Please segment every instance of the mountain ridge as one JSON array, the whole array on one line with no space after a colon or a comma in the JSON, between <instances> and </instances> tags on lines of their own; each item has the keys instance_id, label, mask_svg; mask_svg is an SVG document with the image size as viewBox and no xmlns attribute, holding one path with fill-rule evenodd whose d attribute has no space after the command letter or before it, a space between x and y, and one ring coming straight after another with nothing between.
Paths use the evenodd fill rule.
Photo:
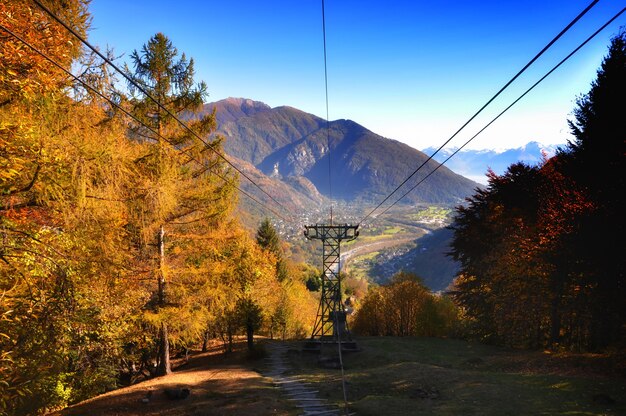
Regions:
<instances>
[{"instance_id":1,"label":"mountain ridge","mask_svg":"<svg viewBox=\"0 0 626 416\"><path fill-rule=\"evenodd\" d=\"M531 141L524 145L516 148L502 149L498 150L494 149L484 149L480 150L464 149L460 151L445 164L456 172L479 183L486 184L486 173L489 168L498 174L501 174L512 164L520 161L531 164L536 164L541 162L544 156L548 158L554 155L560 145L545 145L535 141ZM441 163L458 148L444 148L433 157L437 161ZM423 149L423 152L430 155L437 149L434 147Z\"/></svg>"},{"instance_id":2,"label":"mountain ridge","mask_svg":"<svg viewBox=\"0 0 626 416\"><path fill-rule=\"evenodd\" d=\"M428 158L424 153L398 141L380 136L352 120L342 119L330 121L327 128L326 120L293 107L284 105L272 108L265 103L243 98L230 98L204 105L204 112L216 111L218 127L217 132L225 138L224 148L226 153L251 164L268 177L288 183L310 182L321 194L327 197L331 195L329 180L329 157L331 162L332 197L346 201L375 202L389 193ZM473 192L478 184L453 172L444 166L408 196L406 203L458 203ZM439 164L430 160L414 180L419 180Z\"/></svg>"}]
</instances>

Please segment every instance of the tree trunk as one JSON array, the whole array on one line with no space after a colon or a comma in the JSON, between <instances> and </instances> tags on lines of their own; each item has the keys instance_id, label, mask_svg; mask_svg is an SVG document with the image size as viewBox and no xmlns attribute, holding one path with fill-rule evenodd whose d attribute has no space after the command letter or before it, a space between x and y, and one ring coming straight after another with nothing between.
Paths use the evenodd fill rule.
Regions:
<instances>
[{"instance_id":1,"label":"tree trunk","mask_svg":"<svg viewBox=\"0 0 626 416\"><path fill-rule=\"evenodd\" d=\"M556 282L553 286L553 290L550 311L550 326L549 343L551 348L557 347L560 341L561 324L561 308L562 286L560 282Z\"/></svg>"},{"instance_id":2,"label":"tree trunk","mask_svg":"<svg viewBox=\"0 0 626 416\"><path fill-rule=\"evenodd\" d=\"M247 340L247 346L249 351L253 351L254 347L254 329L253 325L248 324L247 326L246 324Z\"/></svg>"},{"instance_id":3,"label":"tree trunk","mask_svg":"<svg viewBox=\"0 0 626 416\"><path fill-rule=\"evenodd\" d=\"M275 322L273 316L271 319L270 327L269 325L270 335L270 339L273 340L273 333Z\"/></svg>"},{"instance_id":4,"label":"tree trunk","mask_svg":"<svg viewBox=\"0 0 626 416\"><path fill-rule=\"evenodd\" d=\"M233 349L233 329L231 324L229 324L228 327L228 334L227 332L228 342L227 353L232 353Z\"/></svg>"},{"instance_id":5,"label":"tree trunk","mask_svg":"<svg viewBox=\"0 0 626 416\"><path fill-rule=\"evenodd\" d=\"M163 224L161 225L159 231L157 244L159 249L159 261L158 284L158 299L159 307L165 306L166 302L166 291L165 266L165 244L164 239L165 233Z\"/></svg>"},{"instance_id":6,"label":"tree trunk","mask_svg":"<svg viewBox=\"0 0 626 416\"><path fill-rule=\"evenodd\" d=\"M159 359L159 366L156 375L159 376L171 374L171 369L169 353L169 345L167 324L163 322L161 326L160 336Z\"/></svg>"},{"instance_id":7,"label":"tree trunk","mask_svg":"<svg viewBox=\"0 0 626 416\"><path fill-rule=\"evenodd\" d=\"M165 234L163 225L161 225L159 231L158 237L159 257L159 270L158 277L159 281L158 288L158 298L159 308L165 306L166 302L166 283L164 267L165 265L165 261L164 236ZM167 323L162 322L161 327L159 345L159 366L157 370L157 376L166 375L171 373L171 368L169 354L169 344Z\"/></svg>"},{"instance_id":8,"label":"tree trunk","mask_svg":"<svg viewBox=\"0 0 626 416\"><path fill-rule=\"evenodd\" d=\"M203 337L202 352L206 352L208 348L209 332L208 330L204 332Z\"/></svg>"}]
</instances>

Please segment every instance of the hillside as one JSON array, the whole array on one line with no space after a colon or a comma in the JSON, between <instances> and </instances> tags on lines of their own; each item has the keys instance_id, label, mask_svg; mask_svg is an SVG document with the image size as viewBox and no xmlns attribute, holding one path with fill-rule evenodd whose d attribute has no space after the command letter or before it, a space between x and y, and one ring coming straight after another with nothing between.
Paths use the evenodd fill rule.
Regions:
<instances>
[{"instance_id":1,"label":"hillside","mask_svg":"<svg viewBox=\"0 0 626 416\"><path fill-rule=\"evenodd\" d=\"M402 271L413 273L420 277L428 288L435 292L444 291L450 286L459 270L459 264L445 254L450 251L449 245L452 239L453 231L445 227L435 229L420 237L412 240L407 245L401 238L396 238L392 241L399 246L406 246L405 250L397 250L377 255L371 262L368 274L376 283L386 283L395 274Z\"/></svg>"},{"instance_id":2,"label":"hillside","mask_svg":"<svg viewBox=\"0 0 626 416\"><path fill-rule=\"evenodd\" d=\"M331 160L332 197L349 201L378 202L407 177L413 170L428 158L425 154L397 141L385 138L350 120L338 120L330 122L328 139L325 120L291 107L286 106L271 108L265 104L246 99L231 98L205 105L205 112L217 110L218 132L226 138L225 149L228 154L252 164L266 175L287 183L306 183L312 198L316 192L307 184L309 183L324 196L329 196L328 165ZM456 203L472 193L477 184L443 167L413 192L409 196L405 202ZM433 161L425 166L424 175L438 165ZM421 173L414 180L419 181ZM330 141L330 153L328 147Z\"/></svg>"}]
</instances>

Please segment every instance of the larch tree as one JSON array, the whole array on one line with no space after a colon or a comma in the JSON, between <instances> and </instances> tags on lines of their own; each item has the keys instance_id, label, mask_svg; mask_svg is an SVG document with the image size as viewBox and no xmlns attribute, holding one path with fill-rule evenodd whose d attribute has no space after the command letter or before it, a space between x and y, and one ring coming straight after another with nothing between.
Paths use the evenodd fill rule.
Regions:
<instances>
[{"instance_id":1,"label":"larch tree","mask_svg":"<svg viewBox=\"0 0 626 416\"><path fill-rule=\"evenodd\" d=\"M208 139L216 127L215 112L210 112L193 118L202 108L203 100L207 95L205 82L194 84L194 61L179 53L170 40L163 33L157 33L138 51L131 53L132 69L126 68L142 88L130 83L132 111L144 124L131 126L130 135L136 141L150 143L149 151L137 162L143 173L142 196L135 201L134 207L135 217L145 261L152 264L157 285L154 307L157 312L169 306L167 285L170 278L169 273L174 271L168 264L168 250L173 248L176 238L184 241L186 232L194 233L211 221L217 221L227 214L234 200L233 189L234 178L217 154L222 152L220 138ZM170 373L168 330L167 319L162 319L159 327L158 374ZM188 128L181 125L178 120L184 114ZM179 237L173 237L175 229ZM223 181L220 176L228 179Z\"/></svg>"}]
</instances>

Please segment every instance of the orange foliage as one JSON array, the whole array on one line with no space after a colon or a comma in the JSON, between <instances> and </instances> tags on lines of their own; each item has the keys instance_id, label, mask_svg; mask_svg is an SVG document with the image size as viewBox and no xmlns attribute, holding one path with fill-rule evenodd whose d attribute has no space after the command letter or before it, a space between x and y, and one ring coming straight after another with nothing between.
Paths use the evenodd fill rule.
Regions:
<instances>
[{"instance_id":1,"label":"orange foliage","mask_svg":"<svg viewBox=\"0 0 626 416\"><path fill-rule=\"evenodd\" d=\"M66 84L66 76L44 58L4 30L0 30L0 97L0 101L6 101L18 96L32 98L37 94L57 91ZM32 2L27 0L14 0L0 3L0 24L16 34L35 47L68 69L73 60L77 58L80 52L79 42L64 28L52 19ZM62 2L49 2L53 10L78 30L81 35L85 33L87 21L86 2L82 0L73 0Z\"/></svg>"}]
</instances>

